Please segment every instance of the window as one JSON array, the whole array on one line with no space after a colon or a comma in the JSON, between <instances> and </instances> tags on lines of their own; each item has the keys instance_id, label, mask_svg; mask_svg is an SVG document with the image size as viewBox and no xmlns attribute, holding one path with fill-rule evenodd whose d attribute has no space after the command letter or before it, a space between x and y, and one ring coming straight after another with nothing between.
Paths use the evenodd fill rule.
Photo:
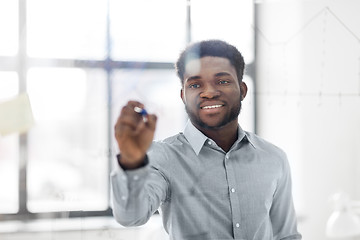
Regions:
<instances>
[{"instance_id":1,"label":"window","mask_svg":"<svg viewBox=\"0 0 360 240\"><path fill-rule=\"evenodd\" d=\"M107 153L108 145L106 128L107 124L106 91L106 75L104 71L96 69L62 68L31 68L28 74L27 87L35 118L36 124L29 133L28 148L28 166L27 179L28 209L32 212L66 211L73 210L106 210L108 206L107 201L108 176Z\"/></svg>"},{"instance_id":2,"label":"window","mask_svg":"<svg viewBox=\"0 0 360 240\"><path fill-rule=\"evenodd\" d=\"M18 45L18 33L17 29L18 21L18 2L9 0L2 0L0 3L0 29L1 33L0 44L0 56L13 56L16 54Z\"/></svg>"},{"instance_id":3,"label":"window","mask_svg":"<svg viewBox=\"0 0 360 240\"><path fill-rule=\"evenodd\" d=\"M5 137L0 136L0 189L3 191L0 191L0 213L16 213L18 210L19 201L18 190L18 173L19 161L18 163L19 155L19 138L17 134ZM15 72L0 71L0 102L4 100L8 100L17 95L18 91L18 80L17 76Z\"/></svg>"},{"instance_id":4,"label":"window","mask_svg":"<svg viewBox=\"0 0 360 240\"><path fill-rule=\"evenodd\" d=\"M106 1L102 0L45 0L34 0L30 1L26 1L26 5L27 26L27 47L29 56L40 58L82 59L91 60L103 60L106 56L106 20L107 8Z\"/></svg>"},{"instance_id":5,"label":"window","mask_svg":"<svg viewBox=\"0 0 360 240\"><path fill-rule=\"evenodd\" d=\"M161 0L136 0L130 1L108 0L38 0L26 1L2 0L0 4L0 54L0 102L24 92L28 93L35 121L35 125L25 134L14 133L0 138L0 212L2 220L28 218L110 215L109 200L109 175L113 158L117 151L113 136L113 126L123 105L132 98L144 102L148 110L158 115L158 126L155 138L160 139L181 132L187 119L180 95L180 82L175 74L173 66L180 52L189 41L211 38L221 38L235 45L241 50L250 69L254 59L253 47L252 12L252 0L241 1ZM250 87L249 95L244 103L240 121L245 129L254 131L254 87L250 70L244 78ZM219 12L229 12L225 16L214 18Z\"/></svg>"},{"instance_id":6,"label":"window","mask_svg":"<svg viewBox=\"0 0 360 240\"><path fill-rule=\"evenodd\" d=\"M112 41L112 57L117 60L148 62L174 62L182 49L186 43L185 33L186 29L186 1L182 0L174 0L170 1L166 0L138 0L126 1L110 0L110 21Z\"/></svg>"}]
</instances>

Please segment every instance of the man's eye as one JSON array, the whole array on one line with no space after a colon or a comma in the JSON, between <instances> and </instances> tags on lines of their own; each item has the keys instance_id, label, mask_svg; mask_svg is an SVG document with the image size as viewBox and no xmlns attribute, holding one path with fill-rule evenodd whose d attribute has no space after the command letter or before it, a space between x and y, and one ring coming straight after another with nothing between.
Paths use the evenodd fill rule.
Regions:
<instances>
[{"instance_id":1,"label":"man's eye","mask_svg":"<svg viewBox=\"0 0 360 240\"><path fill-rule=\"evenodd\" d=\"M201 86L198 84L191 84L190 83L189 88L198 88Z\"/></svg>"},{"instance_id":2,"label":"man's eye","mask_svg":"<svg viewBox=\"0 0 360 240\"><path fill-rule=\"evenodd\" d=\"M229 82L229 80L221 80L220 79L219 84L228 84Z\"/></svg>"}]
</instances>

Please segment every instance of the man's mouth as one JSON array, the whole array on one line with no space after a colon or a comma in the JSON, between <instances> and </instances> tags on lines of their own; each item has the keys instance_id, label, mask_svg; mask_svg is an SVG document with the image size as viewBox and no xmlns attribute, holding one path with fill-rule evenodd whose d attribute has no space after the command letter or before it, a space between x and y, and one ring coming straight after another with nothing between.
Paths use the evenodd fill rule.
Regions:
<instances>
[{"instance_id":1,"label":"man's mouth","mask_svg":"<svg viewBox=\"0 0 360 240\"><path fill-rule=\"evenodd\" d=\"M218 105L214 105L204 106L200 108L203 109L205 110L206 109L213 109L222 107L224 105L216 104Z\"/></svg>"}]
</instances>

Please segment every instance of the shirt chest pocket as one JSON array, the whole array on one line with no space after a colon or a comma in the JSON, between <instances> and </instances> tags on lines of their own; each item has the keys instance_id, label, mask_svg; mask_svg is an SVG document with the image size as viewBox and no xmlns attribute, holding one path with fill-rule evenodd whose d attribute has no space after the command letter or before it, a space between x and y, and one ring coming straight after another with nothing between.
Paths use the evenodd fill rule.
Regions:
<instances>
[{"instance_id":1,"label":"shirt chest pocket","mask_svg":"<svg viewBox=\"0 0 360 240\"><path fill-rule=\"evenodd\" d=\"M239 184L240 192L238 195L240 203L241 212L248 214L268 214L270 210L273 201L273 197L277 187L277 180L268 181L264 180L260 180L248 182L243 182Z\"/></svg>"}]
</instances>

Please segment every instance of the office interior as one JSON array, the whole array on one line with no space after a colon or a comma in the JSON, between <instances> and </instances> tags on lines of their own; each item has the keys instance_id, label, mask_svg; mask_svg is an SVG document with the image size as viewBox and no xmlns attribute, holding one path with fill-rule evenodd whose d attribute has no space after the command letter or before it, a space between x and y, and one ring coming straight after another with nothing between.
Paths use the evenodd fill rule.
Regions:
<instances>
[{"instance_id":1,"label":"office interior","mask_svg":"<svg viewBox=\"0 0 360 240\"><path fill-rule=\"evenodd\" d=\"M360 200L360 31L359 0L133 0L1 0L0 5L0 125L9 124L0 131L0 240L45 239L82 239L86 240L107 239L166 239L159 214L154 215L145 226L126 228L116 223L112 217L109 199L109 175L118 151L113 136L113 126L122 106L130 99L142 101L149 111L156 113L159 118L156 140L175 134L183 129L187 119L179 93L181 85L175 74L173 66L179 53L188 43L199 40L218 38L235 45L244 55L246 66L244 80L249 87L249 93L244 103L239 122L245 130L254 132L282 148L287 153L292 173L294 202L298 217L298 228L304 239L313 240L340 239L360 239L360 233L349 234L351 230L345 230L345 234L333 237L329 232L329 220L344 198L357 204ZM360 219L360 208L347 209ZM12 106L14 111L3 110Z\"/></svg>"}]
</instances>

